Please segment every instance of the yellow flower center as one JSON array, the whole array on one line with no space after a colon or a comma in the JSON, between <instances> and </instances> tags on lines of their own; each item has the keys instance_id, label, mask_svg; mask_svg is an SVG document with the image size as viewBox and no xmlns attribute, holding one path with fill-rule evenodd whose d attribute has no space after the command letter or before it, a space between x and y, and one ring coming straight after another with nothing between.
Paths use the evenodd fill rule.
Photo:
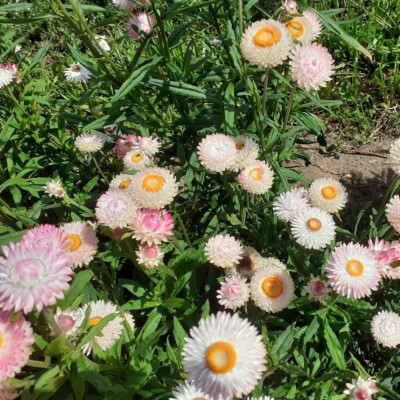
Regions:
<instances>
[{"instance_id":1,"label":"yellow flower center","mask_svg":"<svg viewBox=\"0 0 400 400\"><path fill-rule=\"evenodd\" d=\"M316 218L310 218L306 223L307 228L310 230L315 232L316 231L320 230L322 226L322 224L320 220Z\"/></svg>"},{"instance_id":2,"label":"yellow flower center","mask_svg":"<svg viewBox=\"0 0 400 400\"><path fill-rule=\"evenodd\" d=\"M193 400L208 400L206 398L202 397L197 397Z\"/></svg>"},{"instance_id":3,"label":"yellow flower center","mask_svg":"<svg viewBox=\"0 0 400 400\"><path fill-rule=\"evenodd\" d=\"M158 175L149 175L144 178L144 179L142 183L142 187L145 191L155 193L160 191L163 186L165 182L165 180L162 176Z\"/></svg>"},{"instance_id":4,"label":"yellow flower center","mask_svg":"<svg viewBox=\"0 0 400 400\"><path fill-rule=\"evenodd\" d=\"M265 294L270 297L272 298L276 298L280 296L282 292L283 288L283 286L281 280L277 277L269 277L264 280L262 284L262 288Z\"/></svg>"},{"instance_id":5,"label":"yellow flower center","mask_svg":"<svg viewBox=\"0 0 400 400\"><path fill-rule=\"evenodd\" d=\"M328 200L332 200L332 199L336 198L337 194L337 190L334 186L330 185L323 188L322 187L321 193L324 198Z\"/></svg>"},{"instance_id":6,"label":"yellow flower center","mask_svg":"<svg viewBox=\"0 0 400 400\"><path fill-rule=\"evenodd\" d=\"M298 38L301 37L304 33L304 27L302 23L298 20L297 19L293 19L287 23L286 26L289 31L294 38Z\"/></svg>"},{"instance_id":7,"label":"yellow flower center","mask_svg":"<svg viewBox=\"0 0 400 400\"><path fill-rule=\"evenodd\" d=\"M356 259L352 259L347 262L346 267L348 274L354 277L359 277L363 274L364 270L364 266L362 262Z\"/></svg>"},{"instance_id":8,"label":"yellow flower center","mask_svg":"<svg viewBox=\"0 0 400 400\"><path fill-rule=\"evenodd\" d=\"M70 242L69 250L71 251L75 251L80 247L81 243L80 236L76 234L69 234L68 237L68 239Z\"/></svg>"},{"instance_id":9,"label":"yellow flower center","mask_svg":"<svg viewBox=\"0 0 400 400\"><path fill-rule=\"evenodd\" d=\"M142 153L138 152L136 153L131 156L131 160L133 163L137 163L143 160L144 157Z\"/></svg>"},{"instance_id":10,"label":"yellow flower center","mask_svg":"<svg viewBox=\"0 0 400 400\"><path fill-rule=\"evenodd\" d=\"M255 181L261 181L264 173L262 169L263 168L258 167L256 168L251 169L248 173L249 178L250 178Z\"/></svg>"},{"instance_id":11,"label":"yellow flower center","mask_svg":"<svg viewBox=\"0 0 400 400\"><path fill-rule=\"evenodd\" d=\"M270 47L276 44L280 41L280 33L278 29L270 26L271 27L264 27L259 30L255 35L253 40L255 45L258 47L263 48Z\"/></svg>"},{"instance_id":12,"label":"yellow flower center","mask_svg":"<svg viewBox=\"0 0 400 400\"><path fill-rule=\"evenodd\" d=\"M215 343L208 347L205 358L208 366L211 371L217 374L224 374L230 372L234 368L236 364L237 356L235 349L232 345L224 341L220 341Z\"/></svg>"},{"instance_id":13,"label":"yellow flower center","mask_svg":"<svg viewBox=\"0 0 400 400\"><path fill-rule=\"evenodd\" d=\"M103 319L100 317L94 317L89 319L88 326L91 327L96 325Z\"/></svg>"},{"instance_id":14,"label":"yellow flower center","mask_svg":"<svg viewBox=\"0 0 400 400\"><path fill-rule=\"evenodd\" d=\"M81 71L81 68L77 65L73 65L71 68L71 69L73 72L77 72Z\"/></svg>"},{"instance_id":15,"label":"yellow flower center","mask_svg":"<svg viewBox=\"0 0 400 400\"><path fill-rule=\"evenodd\" d=\"M125 189L129 187L131 183L131 180L129 179L125 179L120 182L119 187L121 189Z\"/></svg>"},{"instance_id":16,"label":"yellow flower center","mask_svg":"<svg viewBox=\"0 0 400 400\"><path fill-rule=\"evenodd\" d=\"M4 343L3 335L1 333L0 335L0 349L1 349Z\"/></svg>"},{"instance_id":17,"label":"yellow flower center","mask_svg":"<svg viewBox=\"0 0 400 400\"><path fill-rule=\"evenodd\" d=\"M244 145L243 143L236 143L236 149L239 150L243 149Z\"/></svg>"}]
</instances>

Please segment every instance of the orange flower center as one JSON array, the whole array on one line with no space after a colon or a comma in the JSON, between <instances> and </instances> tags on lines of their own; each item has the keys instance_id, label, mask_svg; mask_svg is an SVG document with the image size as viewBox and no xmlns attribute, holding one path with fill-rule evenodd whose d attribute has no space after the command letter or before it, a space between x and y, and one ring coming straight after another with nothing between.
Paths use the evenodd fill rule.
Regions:
<instances>
[{"instance_id":1,"label":"orange flower center","mask_svg":"<svg viewBox=\"0 0 400 400\"><path fill-rule=\"evenodd\" d=\"M248 173L248 175L252 180L257 181L261 181L264 173L262 169L262 168L259 167L251 169Z\"/></svg>"},{"instance_id":2,"label":"orange flower center","mask_svg":"<svg viewBox=\"0 0 400 400\"><path fill-rule=\"evenodd\" d=\"M302 36L304 33L304 27L302 23L299 20L293 19L287 23L286 26L289 31L294 38L298 38Z\"/></svg>"},{"instance_id":3,"label":"orange flower center","mask_svg":"<svg viewBox=\"0 0 400 400\"><path fill-rule=\"evenodd\" d=\"M207 364L211 371L217 374L224 374L230 372L234 368L236 364L237 356L235 349L232 345L224 341L220 341L215 343L208 347L205 358Z\"/></svg>"},{"instance_id":4,"label":"orange flower center","mask_svg":"<svg viewBox=\"0 0 400 400\"><path fill-rule=\"evenodd\" d=\"M81 68L77 65L73 65L71 68L71 69L73 72L77 72L81 71Z\"/></svg>"},{"instance_id":5,"label":"orange flower center","mask_svg":"<svg viewBox=\"0 0 400 400\"><path fill-rule=\"evenodd\" d=\"M330 185L323 188L322 187L321 193L324 198L328 200L334 199L337 195L337 190L334 186Z\"/></svg>"},{"instance_id":6,"label":"orange flower center","mask_svg":"<svg viewBox=\"0 0 400 400\"><path fill-rule=\"evenodd\" d=\"M307 228L312 231L317 231L321 229L322 225L321 221L319 219L315 218L310 218L306 223Z\"/></svg>"},{"instance_id":7,"label":"orange flower center","mask_svg":"<svg viewBox=\"0 0 400 400\"><path fill-rule=\"evenodd\" d=\"M239 150L243 149L244 145L243 143L236 143L236 149Z\"/></svg>"},{"instance_id":8,"label":"orange flower center","mask_svg":"<svg viewBox=\"0 0 400 400\"><path fill-rule=\"evenodd\" d=\"M145 191L155 193L160 191L163 186L165 182L165 180L162 176L158 175L149 175L144 178L144 179L142 183L142 187Z\"/></svg>"},{"instance_id":9,"label":"orange flower center","mask_svg":"<svg viewBox=\"0 0 400 400\"><path fill-rule=\"evenodd\" d=\"M0 349L2 348L4 341L3 336L4 335L0 334Z\"/></svg>"},{"instance_id":10,"label":"orange flower center","mask_svg":"<svg viewBox=\"0 0 400 400\"><path fill-rule=\"evenodd\" d=\"M263 48L270 47L278 43L280 39L280 33L278 29L274 27L263 27L256 33L253 40L255 45L258 47Z\"/></svg>"},{"instance_id":11,"label":"orange flower center","mask_svg":"<svg viewBox=\"0 0 400 400\"><path fill-rule=\"evenodd\" d=\"M100 317L94 317L89 319L88 326L91 327L96 325L103 319Z\"/></svg>"},{"instance_id":12,"label":"orange flower center","mask_svg":"<svg viewBox=\"0 0 400 400\"><path fill-rule=\"evenodd\" d=\"M352 259L347 262L346 267L348 274L354 277L359 277L363 274L364 270L364 266L362 262L356 259Z\"/></svg>"},{"instance_id":13,"label":"orange flower center","mask_svg":"<svg viewBox=\"0 0 400 400\"><path fill-rule=\"evenodd\" d=\"M144 157L142 153L138 152L134 154L130 158L133 163L137 163L143 160Z\"/></svg>"},{"instance_id":14,"label":"orange flower center","mask_svg":"<svg viewBox=\"0 0 400 400\"><path fill-rule=\"evenodd\" d=\"M265 294L270 297L272 298L276 298L280 296L282 292L283 288L283 286L281 280L277 277L269 277L264 280L262 284L262 288Z\"/></svg>"},{"instance_id":15,"label":"orange flower center","mask_svg":"<svg viewBox=\"0 0 400 400\"><path fill-rule=\"evenodd\" d=\"M68 239L70 242L69 250L74 251L75 251L80 247L81 243L80 236L76 234L69 234L68 237Z\"/></svg>"},{"instance_id":16,"label":"orange flower center","mask_svg":"<svg viewBox=\"0 0 400 400\"><path fill-rule=\"evenodd\" d=\"M129 179L125 179L120 182L119 187L121 189L125 189L129 187L131 183L131 180Z\"/></svg>"}]
</instances>

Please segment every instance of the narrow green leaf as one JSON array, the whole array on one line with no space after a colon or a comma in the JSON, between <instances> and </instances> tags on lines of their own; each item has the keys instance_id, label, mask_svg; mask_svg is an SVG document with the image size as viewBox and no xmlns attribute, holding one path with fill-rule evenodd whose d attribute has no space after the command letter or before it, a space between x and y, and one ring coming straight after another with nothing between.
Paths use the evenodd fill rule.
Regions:
<instances>
[{"instance_id":1,"label":"narrow green leaf","mask_svg":"<svg viewBox=\"0 0 400 400\"><path fill-rule=\"evenodd\" d=\"M340 343L332 328L331 328L327 319L324 319L324 335L328 348L334 362L340 370L346 370L346 365L345 360L342 348Z\"/></svg>"}]
</instances>

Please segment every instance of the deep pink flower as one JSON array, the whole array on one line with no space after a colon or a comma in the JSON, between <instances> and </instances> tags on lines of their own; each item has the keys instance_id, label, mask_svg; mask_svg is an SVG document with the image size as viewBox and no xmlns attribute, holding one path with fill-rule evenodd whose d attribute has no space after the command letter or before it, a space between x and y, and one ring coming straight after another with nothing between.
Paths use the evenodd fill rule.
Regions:
<instances>
[{"instance_id":1,"label":"deep pink flower","mask_svg":"<svg viewBox=\"0 0 400 400\"><path fill-rule=\"evenodd\" d=\"M375 255L379 263L379 264L383 278L394 279L400 279L400 268L395 268L390 265L395 262L400 260L400 242L396 241L388 242L378 238L375 238L375 241L370 240L368 242L369 248Z\"/></svg>"},{"instance_id":2,"label":"deep pink flower","mask_svg":"<svg viewBox=\"0 0 400 400\"><path fill-rule=\"evenodd\" d=\"M136 149L139 145L139 137L136 135L132 134L128 134L126 135L122 135L116 142L115 150L117 154L120 159L123 159L126 154L130 151Z\"/></svg>"},{"instance_id":3,"label":"deep pink flower","mask_svg":"<svg viewBox=\"0 0 400 400\"><path fill-rule=\"evenodd\" d=\"M58 250L64 253L67 251L69 245L67 235L62 229L50 224L44 224L37 227L31 229L22 237L22 241L27 241L47 247L50 250Z\"/></svg>"}]
</instances>

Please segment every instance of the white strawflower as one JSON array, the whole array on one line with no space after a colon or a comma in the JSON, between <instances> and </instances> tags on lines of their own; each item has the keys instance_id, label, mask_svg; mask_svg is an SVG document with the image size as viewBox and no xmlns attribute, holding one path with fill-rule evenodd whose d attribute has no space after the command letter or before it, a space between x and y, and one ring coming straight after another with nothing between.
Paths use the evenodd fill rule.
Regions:
<instances>
[{"instance_id":1,"label":"white strawflower","mask_svg":"<svg viewBox=\"0 0 400 400\"><path fill-rule=\"evenodd\" d=\"M85 133L75 138L75 146L83 153L93 153L101 150L104 145L107 141L107 136L101 133L88 134L90 133Z\"/></svg>"},{"instance_id":2,"label":"white strawflower","mask_svg":"<svg viewBox=\"0 0 400 400\"><path fill-rule=\"evenodd\" d=\"M293 48L293 40L288 30L284 25L277 21L270 19L255 22L249 26L243 35L240 46L243 57L252 65L264 68L274 68L288 58L290 50Z\"/></svg>"},{"instance_id":3,"label":"white strawflower","mask_svg":"<svg viewBox=\"0 0 400 400\"><path fill-rule=\"evenodd\" d=\"M358 376L357 380L355 379L352 380L352 383L346 383L347 389L342 392L348 395L353 399L358 400L372 400L372 395L378 393L376 386L376 381L371 378L365 380Z\"/></svg>"},{"instance_id":4,"label":"white strawflower","mask_svg":"<svg viewBox=\"0 0 400 400\"><path fill-rule=\"evenodd\" d=\"M399 233L400 233L400 196L396 194L389 202L386 206L386 216L388 221L395 230Z\"/></svg>"},{"instance_id":5,"label":"white strawflower","mask_svg":"<svg viewBox=\"0 0 400 400\"><path fill-rule=\"evenodd\" d=\"M46 193L51 197L52 196L60 198L64 197L66 193L63 187L62 188L62 183L60 179L56 180L52 180L46 184L43 188L44 188Z\"/></svg>"},{"instance_id":6,"label":"white strawflower","mask_svg":"<svg viewBox=\"0 0 400 400\"><path fill-rule=\"evenodd\" d=\"M375 340L385 346L393 348L400 344L400 315L393 312L386 311L382 311L373 317L371 324L371 328L372 334Z\"/></svg>"},{"instance_id":7,"label":"white strawflower","mask_svg":"<svg viewBox=\"0 0 400 400\"><path fill-rule=\"evenodd\" d=\"M7 86L13 81L14 77L14 76L10 70L4 68L0 68L0 88L6 87Z\"/></svg>"},{"instance_id":8,"label":"white strawflower","mask_svg":"<svg viewBox=\"0 0 400 400\"><path fill-rule=\"evenodd\" d=\"M306 10L303 12L303 16L310 22L312 32L311 41L313 41L322 34L322 25L321 21L319 17L314 11L310 10Z\"/></svg>"},{"instance_id":9,"label":"white strawflower","mask_svg":"<svg viewBox=\"0 0 400 400\"><path fill-rule=\"evenodd\" d=\"M307 195L307 191L302 187L294 188L288 192L282 193L276 198L273 204L273 210L278 218L284 221L289 222L293 220L299 213L305 209L311 207Z\"/></svg>"},{"instance_id":10,"label":"white strawflower","mask_svg":"<svg viewBox=\"0 0 400 400\"><path fill-rule=\"evenodd\" d=\"M74 63L72 64L66 69L64 73L67 80L79 83L80 82L85 82L90 79L91 75L91 72L86 68L78 62L79 63Z\"/></svg>"},{"instance_id":11,"label":"white strawflower","mask_svg":"<svg viewBox=\"0 0 400 400\"><path fill-rule=\"evenodd\" d=\"M110 47L109 45L105 39L107 38L103 35L97 35L95 38L97 44L104 50L108 52L112 49Z\"/></svg>"},{"instance_id":12,"label":"white strawflower","mask_svg":"<svg viewBox=\"0 0 400 400\"><path fill-rule=\"evenodd\" d=\"M392 142L389 149L389 154L388 159L390 166L396 174L400 174L400 138Z\"/></svg>"},{"instance_id":13,"label":"white strawflower","mask_svg":"<svg viewBox=\"0 0 400 400\"><path fill-rule=\"evenodd\" d=\"M202 400L213 400L202 391L197 389L192 383L187 381L187 382L181 384L173 390L172 391L173 397L168 400L197 400L195 399Z\"/></svg>"},{"instance_id":14,"label":"white strawflower","mask_svg":"<svg viewBox=\"0 0 400 400\"><path fill-rule=\"evenodd\" d=\"M133 176L128 174L120 174L116 176L115 176L110 183L110 188L116 188L127 191L129 192L133 190L132 181Z\"/></svg>"},{"instance_id":15,"label":"white strawflower","mask_svg":"<svg viewBox=\"0 0 400 400\"><path fill-rule=\"evenodd\" d=\"M244 136L233 137L237 151L235 160L231 168L234 171L238 171L244 168L249 164L253 162L258 158L259 150L259 146L252 138Z\"/></svg>"},{"instance_id":16,"label":"white strawflower","mask_svg":"<svg viewBox=\"0 0 400 400\"><path fill-rule=\"evenodd\" d=\"M251 297L258 307L268 312L275 313L280 311L287 307L290 303L294 294L294 283L289 273L284 269L272 265L258 269L251 279L250 285L251 289Z\"/></svg>"},{"instance_id":17,"label":"white strawflower","mask_svg":"<svg viewBox=\"0 0 400 400\"><path fill-rule=\"evenodd\" d=\"M228 270L228 275L232 275L237 274L244 276L251 276L258 267L263 266L264 260L257 250L250 246L243 246L243 253L241 258L237 264L232 268Z\"/></svg>"},{"instance_id":18,"label":"white strawflower","mask_svg":"<svg viewBox=\"0 0 400 400\"><path fill-rule=\"evenodd\" d=\"M124 164L124 170L127 171L135 170L136 171L140 171L148 167L152 166L152 159L147 155L143 152L139 150L132 150L134 151L130 151L124 156L123 160Z\"/></svg>"},{"instance_id":19,"label":"white strawflower","mask_svg":"<svg viewBox=\"0 0 400 400\"><path fill-rule=\"evenodd\" d=\"M302 43L308 43L312 41L313 35L312 25L308 19L304 17L295 17L286 23L286 27L289 31L294 39L298 40Z\"/></svg>"},{"instance_id":20,"label":"white strawflower","mask_svg":"<svg viewBox=\"0 0 400 400\"><path fill-rule=\"evenodd\" d=\"M335 224L331 215L324 211L318 208L310 207L300 212L291 222L291 231L296 241L301 245L308 249L321 249L326 247L335 237Z\"/></svg>"},{"instance_id":21,"label":"white strawflower","mask_svg":"<svg viewBox=\"0 0 400 400\"><path fill-rule=\"evenodd\" d=\"M309 189L308 195L312 206L319 208L331 214L336 212L344 208L348 199L348 195L346 190L344 186L337 180L332 178L321 178L314 181L311 185Z\"/></svg>"},{"instance_id":22,"label":"white strawflower","mask_svg":"<svg viewBox=\"0 0 400 400\"><path fill-rule=\"evenodd\" d=\"M245 190L250 193L259 195L264 193L268 191L272 187L273 183L273 172L269 164L263 161L256 160L248 164L240 173L238 177L238 181L240 186Z\"/></svg>"},{"instance_id":23,"label":"white strawflower","mask_svg":"<svg viewBox=\"0 0 400 400\"><path fill-rule=\"evenodd\" d=\"M246 319L242 319L236 314L231 315L225 312L220 312L216 315L212 315L200 321L198 327L191 328L189 337L185 338L185 344L183 350L183 363L185 367L185 372L189 374L190 381L200 390L211 396L219 396L231 398L235 396L239 398L250 393L256 386L266 368L266 350L261 337L256 328Z\"/></svg>"},{"instance_id":24,"label":"white strawflower","mask_svg":"<svg viewBox=\"0 0 400 400\"><path fill-rule=\"evenodd\" d=\"M205 246L204 252L208 261L215 265L219 267L226 268L231 268L235 266L241 258L243 254L243 249L239 241L232 236L228 235L217 235L209 239Z\"/></svg>"}]
</instances>

